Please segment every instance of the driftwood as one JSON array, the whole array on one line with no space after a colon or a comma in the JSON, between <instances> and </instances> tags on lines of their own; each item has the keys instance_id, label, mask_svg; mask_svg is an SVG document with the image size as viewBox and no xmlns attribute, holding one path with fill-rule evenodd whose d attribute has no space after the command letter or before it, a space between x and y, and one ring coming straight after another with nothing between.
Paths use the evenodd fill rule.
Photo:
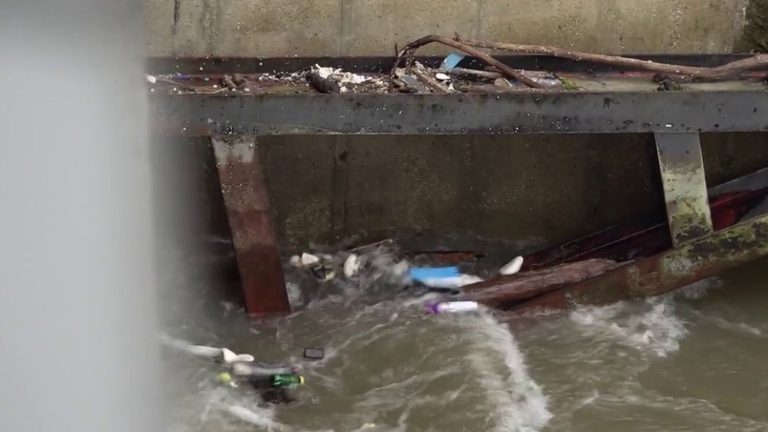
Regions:
<instances>
[{"instance_id":1,"label":"driftwood","mask_svg":"<svg viewBox=\"0 0 768 432\"><path fill-rule=\"evenodd\" d=\"M504 75L498 72L490 71L469 69L456 67L445 72L450 75L463 76L474 76L493 80L504 77Z\"/></svg>"},{"instance_id":2,"label":"driftwood","mask_svg":"<svg viewBox=\"0 0 768 432\"><path fill-rule=\"evenodd\" d=\"M768 54L761 54L729 63L716 67L697 67L662 63L620 56L608 55L575 51L549 46L532 45L501 43L470 39L465 39L456 34L456 40L469 46L523 54L533 54L564 58L577 61L586 61L617 66L621 66L637 70L643 70L674 75L688 76L701 79L720 80L730 78L742 72L768 67Z\"/></svg>"},{"instance_id":3,"label":"driftwood","mask_svg":"<svg viewBox=\"0 0 768 432\"><path fill-rule=\"evenodd\" d=\"M592 259L579 262L563 264L542 270L520 273L510 276L503 276L463 287L464 299L476 301L491 307L507 307L568 285L576 283L599 275L619 266L615 261L604 259Z\"/></svg>"},{"instance_id":4,"label":"driftwood","mask_svg":"<svg viewBox=\"0 0 768 432\"><path fill-rule=\"evenodd\" d=\"M453 93L453 91L447 86L438 81L437 79L432 76L431 72L427 70L427 68L417 61L412 69L413 74L423 81L428 87L437 92L442 93Z\"/></svg>"},{"instance_id":5,"label":"driftwood","mask_svg":"<svg viewBox=\"0 0 768 432\"><path fill-rule=\"evenodd\" d=\"M527 76L524 71L511 68L479 49L489 49L524 54L533 54L564 58L576 61L586 61L666 74L709 80L719 80L728 79L751 70L768 68L768 54L759 54L752 57L736 61L716 67L700 67L670 64L619 56L608 55L575 51L549 46L502 43L471 39L464 39L458 34L453 38L436 35L430 35L411 42L405 45L398 53L390 75L393 83L395 78L395 72L404 58L410 58L417 49L431 43L437 43L448 46L475 57L496 68L503 76L517 80L532 88L539 89L545 87L537 81Z\"/></svg>"},{"instance_id":6,"label":"driftwood","mask_svg":"<svg viewBox=\"0 0 768 432\"><path fill-rule=\"evenodd\" d=\"M512 68L497 60L480 50L453 39L448 38L436 35L430 35L407 44L399 51L390 74L391 80L395 80L395 73L403 58L407 56L410 57L415 50L425 45L432 43L439 43L454 48L479 59L496 68L508 77L515 79L533 88L541 88L542 86L536 81L525 76L523 72Z\"/></svg>"}]
</instances>

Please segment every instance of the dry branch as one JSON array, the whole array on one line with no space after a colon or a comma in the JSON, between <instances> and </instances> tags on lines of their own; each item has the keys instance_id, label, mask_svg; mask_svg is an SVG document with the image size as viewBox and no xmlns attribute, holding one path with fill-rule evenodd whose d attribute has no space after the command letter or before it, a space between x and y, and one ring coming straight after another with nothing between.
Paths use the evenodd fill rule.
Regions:
<instances>
[{"instance_id":1,"label":"dry branch","mask_svg":"<svg viewBox=\"0 0 768 432\"><path fill-rule=\"evenodd\" d=\"M475 48L458 41L448 38L436 35L430 35L409 43L404 46L398 54L390 74L391 80L395 79L395 72L404 57L410 57L415 50L425 45L432 43L439 43L453 48L475 57L498 69L502 73L508 77L515 79L533 88L542 88L542 85L530 78L524 75L522 71L516 70L502 63L485 53Z\"/></svg>"},{"instance_id":2,"label":"dry branch","mask_svg":"<svg viewBox=\"0 0 768 432\"><path fill-rule=\"evenodd\" d=\"M456 40L466 45L474 47L525 54L535 54L569 59L577 61L586 61L617 66L621 66L637 70L641 70L713 80L726 79L739 73L768 66L768 55L763 54L740 60L716 67L697 67L662 63L626 57L575 51L549 46L501 43L470 39L465 39L456 34Z\"/></svg>"}]
</instances>

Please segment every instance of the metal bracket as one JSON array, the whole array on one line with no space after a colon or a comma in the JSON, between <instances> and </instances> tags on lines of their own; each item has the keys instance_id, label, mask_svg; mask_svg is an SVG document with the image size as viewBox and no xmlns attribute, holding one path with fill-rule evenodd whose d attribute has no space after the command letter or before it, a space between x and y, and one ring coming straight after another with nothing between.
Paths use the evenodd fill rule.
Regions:
<instances>
[{"instance_id":1,"label":"metal bracket","mask_svg":"<svg viewBox=\"0 0 768 432\"><path fill-rule=\"evenodd\" d=\"M221 188L226 208L235 250L247 312L251 314L255 314L290 311L274 228L272 222L268 197L256 139L251 136L240 135L235 137L211 137L214 150Z\"/></svg>"},{"instance_id":2,"label":"metal bracket","mask_svg":"<svg viewBox=\"0 0 768 432\"><path fill-rule=\"evenodd\" d=\"M708 198L705 173L698 133L669 134L665 133L656 133L655 138L666 206L669 228L673 244L676 247L686 242L711 234L713 230Z\"/></svg>"}]
</instances>

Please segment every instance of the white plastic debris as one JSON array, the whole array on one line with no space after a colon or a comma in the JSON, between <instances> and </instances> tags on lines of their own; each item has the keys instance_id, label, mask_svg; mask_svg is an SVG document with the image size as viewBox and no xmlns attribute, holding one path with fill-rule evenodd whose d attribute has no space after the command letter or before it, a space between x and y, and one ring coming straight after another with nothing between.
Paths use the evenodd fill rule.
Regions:
<instances>
[{"instance_id":1,"label":"white plastic debris","mask_svg":"<svg viewBox=\"0 0 768 432\"><path fill-rule=\"evenodd\" d=\"M524 260L522 256L518 256L505 265L499 270L499 274L507 276L515 274L519 272L523 264Z\"/></svg>"},{"instance_id":2,"label":"white plastic debris","mask_svg":"<svg viewBox=\"0 0 768 432\"><path fill-rule=\"evenodd\" d=\"M439 72L435 74L435 78L441 81L446 81L450 79L450 76L447 74L440 72Z\"/></svg>"},{"instance_id":3,"label":"white plastic debris","mask_svg":"<svg viewBox=\"0 0 768 432\"><path fill-rule=\"evenodd\" d=\"M479 309L479 303L472 301L450 301L448 302L440 302L427 305L427 312L432 314L451 313L462 313L478 311Z\"/></svg>"},{"instance_id":4,"label":"white plastic debris","mask_svg":"<svg viewBox=\"0 0 768 432\"><path fill-rule=\"evenodd\" d=\"M313 69L321 78L326 79L333 75L334 74L340 71L339 69L335 69L331 67L322 67L317 64L316 64Z\"/></svg>"},{"instance_id":5,"label":"white plastic debris","mask_svg":"<svg viewBox=\"0 0 768 432\"><path fill-rule=\"evenodd\" d=\"M228 364L246 362L255 362L255 357L249 354L237 354L226 348L221 348L191 344L181 340L174 339L164 333L161 337L161 342L170 347L196 356L212 359L221 359L224 363Z\"/></svg>"},{"instance_id":6,"label":"white plastic debris","mask_svg":"<svg viewBox=\"0 0 768 432\"><path fill-rule=\"evenodd\" d=\"M356 74L349 72L344 73L340 74L340 81L343 83L357 84L361 84L369 80L369 78L361 75Z\"/></svg>"},{"instance_id":7,"label":"white plastic debris","mask_svg":"<svg viewBox=\"0 0 768 432\"><path fill-rule=\"evenodd\" d=\"M254 362L256 358L249 354L237 354L230 350L226 348L221 349L222 358L225 364Z\"/></svg>"},{"instance_id":8,"label":"white plastic debris","mask_svg":"<svg viewBox=\"0 0 768 432\"><path fill-rule=\"evenodd\" d=\"M276 423L270 418L245 407L234 405L226 408L227 412L239 419L257 426L265 427L269 430L273 430L280 425Z\"/></svg>"},{"instance_id":9,"label":"white plastic debris","mask_svg":"<svg viewBox=\"0 0 768 432\"><path fill-rule=\"evenodd\" d=\"M306 253L302 253L300 260L300 263L302 267L309 267L313 265L317 264L320 262L320 258L314 255Z\"/></svg>"},{"instance_id":10,"label":"white plastic debris","mask_svg":"<svg viewBox=\"0 0 768 432\"><path fill-rule=\"evenodd\" d=\"M323 79L331 79L339 83L341 88L346 88L344 84L361 84L372 80L372 78L349 72L344 72L340 69L335 69L331 67L322 67L316 64L312 69L316 73Z\"/></svg>"},{"instance_id":11,"label":"white plastic debris","mask_svg":"<svg viewBox=\"0 0 768 432\"><path fill-rule=\"evenodd\" d=\"M462 274L458 276L433 278L426 278L420 281L422 284L431 288L442 289L455 289L476 283L483 282L483 279L473 275Z\"/></svg>"},{"instance_id":12,"label":"white plastic debris","mask_svg":"<svg viewBox=\"0 0 768 432\"><path fill-rule=\"evenodd\" d=\"M360 257L356 254L352 254L348 256L343 265L343 272L347 278L352 278L358 273L360 269L361 263Z\"/></svg>"},{"instance_id":13,"label":"white plastic debris","mask_svg":"<svg viewBox=\"0 0 768 432\"><path fill-rule=\"evenodd\" d=\"M152 84L154 84L157 82L157 78L155 76L147 74L145 78L146 78L146 81Z\"/></svg>"}]
</instances>

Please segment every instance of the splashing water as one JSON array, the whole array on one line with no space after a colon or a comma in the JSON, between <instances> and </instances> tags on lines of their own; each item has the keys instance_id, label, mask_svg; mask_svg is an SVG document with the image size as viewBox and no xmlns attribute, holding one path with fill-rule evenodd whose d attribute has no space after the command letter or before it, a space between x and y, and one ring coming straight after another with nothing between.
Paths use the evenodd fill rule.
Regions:
<instances>
[{"instance_id":1,"label":"splashing water","mask_svg":"<svg viewBox=\"0 0 768 432\"><path fill-rule=\"evenodd\" d=\"M614 305L599 307L581 307L571 313L571 318L574 323L581 326L596 336L614 340L618 343L636 348L641 351L649 351L658 356L665 356L679 349L679 342L687 333L684 321L675 314L673 299L668 297L660 299L652 299L635 304L619 303Z\"/></svg>"},{"instance_id":2,"label":"splashing water","mask_svg":"<svg viewBox=\"0 0 768 432\"><path fill-rule=\"evenodd\" d=\"M364 271L355 280L338 279L322 284L294 269L287 274L291 301L297 311L284 318L248 323L229 303L211 300L217 307L201 308L195 322L175 323L168 333L196 343L229 347L239 353L253 353L260 362L300 365L307 384L295 391L296 403L276 406L265 404L248 384L233 389L214 382L220 366L207 361L169 354L167 362L175 379L168 390L174 404L171 432L225 431L511 431L516 432L646 430L666 429L731 430L768 430L768 416L763 409L760 385L768 386L756 373L768 356L758 352L754 365L744 364L740 344L753 350L768 331L768 323L743 315L744 306L729 310L722 294L733 283L714 278L660 298L532 316L517 316L504 323L486 309L477 313L433 316L424 314L421 307L436 295L404 288L404 277L397 258L381 250L364 256ZM707 389L714 371L754 371L757 382L729 388L734 379ZM304 347L325 348L325 358L319 362L301 359ZM712 355L707 348L722 342L729 346ZM691 353L697 350L707 354L703 358Z\"/></svg>"}]
</instances>

